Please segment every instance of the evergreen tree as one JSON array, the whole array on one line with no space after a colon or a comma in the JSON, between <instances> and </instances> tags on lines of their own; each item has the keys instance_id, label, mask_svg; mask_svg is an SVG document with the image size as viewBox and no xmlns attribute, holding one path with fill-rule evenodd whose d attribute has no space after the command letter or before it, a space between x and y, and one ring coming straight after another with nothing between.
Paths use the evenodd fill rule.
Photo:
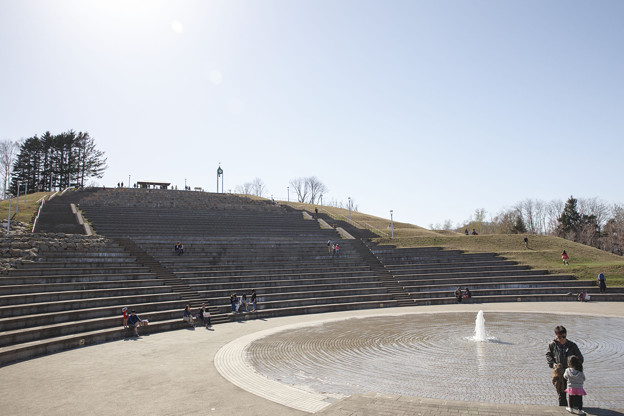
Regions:
<instances>
[{"instance_id":1,"label":"evergreen tree","mask_svg":"<svg viewBox=\"0 0 624 416\"><path fill-rule=\"evenodd\" d=\"M512 229L512 233L513 232L517 234L526 233L526 226L521 215L516 215L516 220Z\"/></svg>"},{"instance_id":2,"label":"evergreen tree","mask_svg":"<svg viewBox=\"0 0 624 416\"><path fill-rule=\"evenodd\" d=\"M564 207L564 209L561 215L558 219L558 226L557 230L559 234L565 237L571 234L576 234L581 226L581 215L578 211L577 206L577 200L571 196L567 201Z\"/></svg>"},{"instance_id":3,"label":"evergreen tree","mask_svg":"<svg viewBox=\"0 0 624 416\"><path fill-rule=\"evenodd\" d=\"M96 148L94 139L86 132L75 132L72 130L56 135L46 132L41 138L34 136L25 140L20 147L19 153L13 167L13 174L11 184L11 192L17 192L17 185L28 184L29 189L35 191L47 191L57 188L61 189L72 186L84 186L85 179L92 177L101 178L106 167L104 153Z\"/></svg>"}]
</instances>

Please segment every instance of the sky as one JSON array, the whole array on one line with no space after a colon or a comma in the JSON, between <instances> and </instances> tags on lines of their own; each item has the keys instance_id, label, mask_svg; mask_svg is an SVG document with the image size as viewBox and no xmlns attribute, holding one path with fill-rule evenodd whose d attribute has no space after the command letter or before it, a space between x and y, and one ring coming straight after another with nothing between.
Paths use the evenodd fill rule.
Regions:
<instances>
[{"instance_id":1,"label":"sky","mask_svg":"<svg viewBox=\"0 0 624 416\"><path fill-rule=\"evenodd\" d=\"M118 182L161 181L216 191L216 171L220 163L226 192L260 177L267 189L265 196L287 200L289 180L314 175L329 188L323 200L345 202L351 196L359 211L395 220L427 227L449 220L459 224L481 207L491 216L527 198L545 200L596 197L608 203L624 203L622 163L624 152L624 2L619 0L482 1L474 0L386 1L352 0L100 0L0 0L0 140L19 140L48 132L55 134L70 130L89 132L107 158L107 171L92 183L114 187Z\"/></svg>"}]
</instances>

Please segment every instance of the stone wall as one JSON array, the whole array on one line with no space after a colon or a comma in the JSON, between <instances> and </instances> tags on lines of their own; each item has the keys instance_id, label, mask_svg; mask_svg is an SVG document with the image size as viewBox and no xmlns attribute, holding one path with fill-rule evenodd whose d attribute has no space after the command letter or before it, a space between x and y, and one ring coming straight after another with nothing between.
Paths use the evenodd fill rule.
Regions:
<instances>
[{"instance_id":1,"label":"stone wall","mask_svg":"<svg viewBox=\"0 0 624 416\"><path fill-rule=\"evenodd\" d=\"M30 263L40 260L40 254L58 251L67 251L88 252L99 251L106 248L110 244L110 240L104 237L98 236L89 236L73 234L31 233L15 233L11 232L11 236L7 238L6 233L0 239L0 269L3 273L4 271L15 268L25 263Z\"/></svg>"}]
</instances>

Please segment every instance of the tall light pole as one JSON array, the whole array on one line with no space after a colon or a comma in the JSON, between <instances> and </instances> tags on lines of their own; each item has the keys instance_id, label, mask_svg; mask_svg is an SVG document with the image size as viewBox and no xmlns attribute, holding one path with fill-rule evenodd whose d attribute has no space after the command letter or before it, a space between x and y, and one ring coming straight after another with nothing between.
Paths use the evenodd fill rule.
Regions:
<instances>
[{"instance_id":1,"label":"tall light pole","mask_svg":"<svg viewBox=\"0 0 624 416\"><path fill-rule=\"evenodd\" d=\"M348 197L349 213L349 221L351 221L351 197Z\"/></svg>"},{"instance_id":2,"label":"tall light pole","mask_svg":"<svg viewBox=\"0 0 624 416\"><path fill-rule=\"evenodd\" d=\"M17 193L15 214L17 214L19 209L19 196L20 188L21 184L19 183L18 182Z\"/></svg>"},{"instance_id":3,"label":"tall light pole","mask_svg":"<svg viewBox=\"0 0 624 416\"><path fill-rule=\"evenodd\" d=\"M287 186L287 193L288 197L287 195L288 202L290 202L289 195L289 186Z\"/></svg>"},{"instance_id":4,"label":"tall light pole","mask_svg":"<svg viewBox=\"0 0 624 416\"><path fill-rule=\"evenodd\" d=\"M184 190L187 190L187 180L185 177L184 181L185 179L185 186Z\"/></svg>"},{"instance_id":5,"label":"tall light pole","mask_svg":"<svg viewBox=\"0 0 624 416\"><path fill-rule=\"evenodd\" d=\"M131 175L129 175L128 186L130 189L131 185Z\"/></svg>"},{"instance_id":6,"label":"tall light pole","mask_svg":"<svg viewBox=\"0 0 624 416\"><path fill-rule=\"evenodd\" d=\"M390 210L391 218L391 238L394 238L394 234L393 221L393 210Z\"/></svg>"}]
</instances>

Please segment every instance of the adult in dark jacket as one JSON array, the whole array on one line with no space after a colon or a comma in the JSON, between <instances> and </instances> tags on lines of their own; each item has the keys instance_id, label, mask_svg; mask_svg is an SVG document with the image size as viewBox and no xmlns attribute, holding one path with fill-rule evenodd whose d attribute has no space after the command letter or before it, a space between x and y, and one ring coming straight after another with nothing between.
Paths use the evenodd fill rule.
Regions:
<instances>
[{"instance_id":1,"label":"adult in dark jacket","mask_svg":"<svg viewBox=\"0 0 624 416\"><path fill-rule=\"evenodd\" d=\"M565 327L561 326L557 326L554 331L556 337L549 345L546 354L547 362L550 368L557 368L557 372L562 377L568 365L568 357L573 356L573 355L578 357L581 363L583 363L584 359L577 345L573 342L567 339L567 331ZM568 405L566 397L565 388L566 383L557 383L553 380L559 399L559 406L567 407Z\"/></svg>"},{"instance_id":2,"label":"adult in dark jacket","mask_svg":"<svg viewBox=\"0 0 624 416\"><path fill-rule=\"evenodd\" d=\"M138 327L142 325L142 323L143 323L141 319L137 314L136 316L136 311L132 310L130 315L128 319L128 327L132 328L134 329L134 333L136 337L139 337L138 331Z\"/></svg>"}]
</instances>

